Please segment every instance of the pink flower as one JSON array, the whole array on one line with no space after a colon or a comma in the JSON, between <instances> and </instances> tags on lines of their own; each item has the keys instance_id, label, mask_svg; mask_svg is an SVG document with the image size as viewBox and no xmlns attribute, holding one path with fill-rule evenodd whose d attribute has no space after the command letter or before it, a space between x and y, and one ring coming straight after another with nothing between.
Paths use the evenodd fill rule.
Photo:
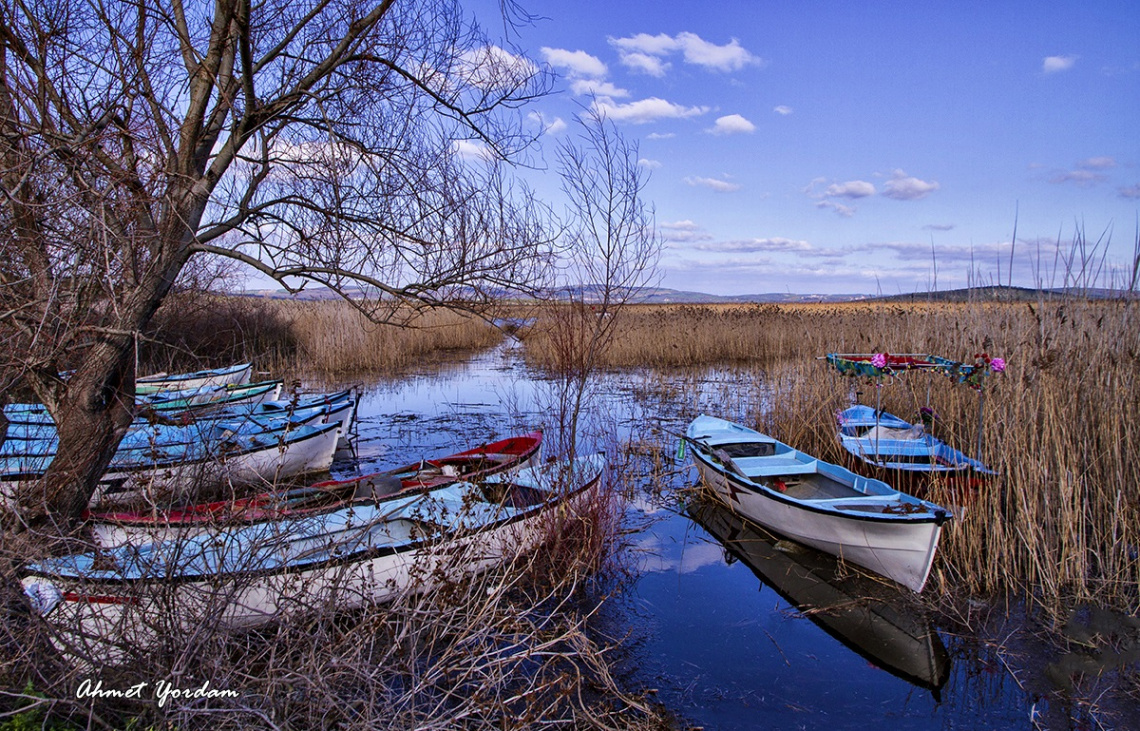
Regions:
<instances>
[{"instance_id":1,"label":"pink flower","mask_svg":"<svg viewBox=\"0 0 1140 731\"><path fill-rule=\"evenodd\" d=\"M1004 371L1006 367L1006 364L1003 358L995 357L990 362L990 367L994 372L999 373Z\"/></svg>"},{"instance_id":2,"label":"pink flower","mask_svg":"<svg viewBox=\"0 0 1140 731\"><path fill-rule=\"evenodd\" d=\"M875 353L871 359L871 365L876 368L884 368L887 364L887 355L884 353Z\"/></svg>"}]
</instances>

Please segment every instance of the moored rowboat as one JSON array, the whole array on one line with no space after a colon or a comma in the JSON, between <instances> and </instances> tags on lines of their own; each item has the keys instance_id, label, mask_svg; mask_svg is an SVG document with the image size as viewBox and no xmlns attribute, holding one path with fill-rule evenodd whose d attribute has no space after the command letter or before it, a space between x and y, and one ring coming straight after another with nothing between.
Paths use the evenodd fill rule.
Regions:
<instances>
[{"instance_id":1,"label":"moored rowboat","mask_svg":"<svg viewBox=\"0 0 1140 731\"><path fill-rule=\"evenodd\" d=\"M946 509L898 491L883 482L858 475L842 467L815 459L769 436L721 419L700 415L688 426L685 436L702 477L720 500L746 518L787 537L862 566L920 593L929 575L942 526L952 516Z\"/></svg>"},{"instance_id":2,"label":"moored rowboat","mask_svg":"<svg viewBox=\"0 0 1140 731\"><path fill-rule=\"evenodd\" d=\"M344 480L319 482L310 486L265 492L245 498L196 504L167 510L117 511L89 511L85 516L98 543L104 546L146 542L182 535L187 536L218 529L309 516L342 508L350 501L386 499L396 493L422 492L458 481L478 481L493 474L517 471L531 466L541 452L542 432L535 432L500 440L444 457L420 461L394 469Z\"/></svg>"},{"instance_id":3,"label":"moored rowboat","mask_svg":"<svg viewBox=\"0 0 1140 731\"><path fill-rule=\"evenodd\" d=\"M159 391L193 389L209 386L219 386L248 383L252 373L252 363L245 363L232 366L172 375L166 374L158 374L136 378L136 394L145 394Z\"/></svg>"},{"instance_id":4,"label":"moored rowboat","mask_svg":"<svg viewBox=\"0 0 1140 731\"><path fill-rule=\"evenodd\" d=\"M138 500L151 504L165 504L175 500L194 499L200 490L226 483L246 484L264 481L268 483L305 473L327 471L335 453L341 422L313 425L285 426L272 431L263 427L236 431L226 429L216 438L180 443L158 444L145 448L120 450L101 479L91 501L92 506ZM20 487L43 476L52 455L0 459L0 505L13 502Z\"/></svg>"},{"instance_id":5,"label":"moored rowboat","mask_svg":"<svg viewBox=\"0 0 1140 731\"><path fill-rule=\"evenodd\" d=\"M926 432L921 424L915 425L885 411L877 411L870 406L854 405L838 413L839 439L845 450L862 462L870 466L890 471L894 475L936 474L949 477L964 475L971 475L981 478L993 477L996 473L981 462L968 456Z\"/></svg>"},{"instance_id":6,"label":"moored rowboat","mask_svg":"<svg viewBox=\"0 0 1140 731\"><path fill-rule=\"evenodd\" d=\"M370 602L387 601L403 593L421 591L500 564L542 543L549 535L557 515L578 515L598 488L605 463L603 454L488 477L482 484L463 482L385 500L355 503L336 511L299 519L263 523L160 542L49 559L24 568L23 585L35 605L68 639L65 651L90 663L117 663L126 658L124 648L145 648L171 634L209 626L236 627L254 625L296 612L325 608L346 609Z\"/></svg>"}]
</instances>

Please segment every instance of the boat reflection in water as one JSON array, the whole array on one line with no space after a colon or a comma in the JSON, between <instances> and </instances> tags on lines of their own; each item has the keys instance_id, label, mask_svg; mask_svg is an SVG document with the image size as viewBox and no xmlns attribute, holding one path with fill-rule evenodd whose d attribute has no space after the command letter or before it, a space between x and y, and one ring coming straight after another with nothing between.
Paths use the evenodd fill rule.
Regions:
<instances>
[{"instance_id":1,"label":"boat reflection in water","mask_svg":"<svg viewBox=\"0 0 1140 731\"><path fill-rule=\"evenodd\" d=\"M915 685L931 691L936 701L940 701L940 690L949 678L950 659L945 646L929 621L909 606L913 600L894 585L868 576L830 556L779 537L710 500L697 498L690 501L686 509L690 516L725 547L728 562L739 559L758 577L815 624L876 666Z\"/></svg>"}]
</instances>

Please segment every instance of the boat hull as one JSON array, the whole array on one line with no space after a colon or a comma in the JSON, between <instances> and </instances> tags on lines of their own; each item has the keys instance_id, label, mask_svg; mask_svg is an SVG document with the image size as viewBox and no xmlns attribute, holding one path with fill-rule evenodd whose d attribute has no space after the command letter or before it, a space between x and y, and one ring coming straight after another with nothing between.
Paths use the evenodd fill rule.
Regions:
<instances>
[{"instance_id":1,"label":"boat hull","mask_svg":"<svg viewBox=\"0 0 1140 731\"><path fill-rule=\"evenodd\" d=\"M112 470L105 474L91 500L91 508L128 502L142 502L153 505L166 503L173 499L180 500L193 499L198 487L223 484L270 484L304 474L328 471L333 461L339 437L340 422L319 425L308 435L295 439L275 439L271 433L264 447L232 454L222 454L203 459L129 469Z\"/></svg>"},{"instance_id":2,"label":"boat hull","mask_svg":"<svg viewBox=\"0 0 1140 731\"><path fill-rule=\"evenodd\" d=\"M921 523L878 523L841 515L811 512L790 504L772 500L705 462L698 461L698 467L703 480L719 500L736 513L760 525L804 544L851 562L891 579L917 592L922 590L928 577L941 531L941 524L933 522Z\"/></svg>"},{"instance_id":3,"label":"boat hull","mask_svg":"<svg viewBox=\"0 0 1140 731\"><path fill-rule=\"evenodd\" d=\"M494 505L468 499L455 503L471 507L470 515L419 507L415 501L433 494L407 497L377 505L346 508L337 518L354 536L340 555L324 534L313 533L310 552L320 557L306 564L305 552L291 544L290 557L271 570L259 570L257 561L273 557L277 549L271 545L260 551L243 546L227 547L224 542L248 539L249 532L218 530L206 540L181 539L164 544L168 556L207 546L213 554L236 557L237 566L188 576L168 567L147 569L159 578L116 575L102 570L95 579L74 573L65 576L32 566L22 580L27 594L42 597L53 591L55 599L41 610L60 631L56 640L64 654L87 664L114 665L129 661L132 653L151 647L165 638L196 630L204 625L226 629L247 627L294 614L344 610L423 592L503 564L549 539L559 516L583 514L599 488L604 459L599 455L589 459L587 477L566 490L547 488L548 493L534 504L514 504L508 497ZM391 527L406 521L390 516L399 509L407 517L422 509L438 524L440 514L449 516L447 535L429 533L425 523ZM506 485L536 486L552 479L553 471L533 469L501 481ZM277 523L282 536L296 543L297 521ZM273 541L276 534L262 531L262 540Z\"/></svg>"},{"instance_id":4,"label":"boat hull","mask_svg":"<svg viewBox=\"0 0 1140 731\"><path fill-rule=\"evenodd\" d=\"M136 379L136 393L144 394L167 390L183 390L214 386L237 385L249 383L252 373L252 364L247 363L226 368L210 369L190 373L171 376L149 376Z\"/></svg>"}]
</instances>

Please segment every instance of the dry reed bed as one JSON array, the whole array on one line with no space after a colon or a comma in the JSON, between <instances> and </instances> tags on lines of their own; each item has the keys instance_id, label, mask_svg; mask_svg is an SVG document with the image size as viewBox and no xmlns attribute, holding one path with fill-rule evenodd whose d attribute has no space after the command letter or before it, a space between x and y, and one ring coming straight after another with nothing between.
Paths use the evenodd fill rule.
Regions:
<instances>
[{"instance_id":1,"label":"dry reed bed","mask_svg":"<svg viewBox=\"0 0 1140 731\"><path fill-rule=\"evenodd\" d=\"M373 323L345 302L275 301L268 304L279 317L287 321L293 342L288 347L271 351L259 362L276 374L300 371L327 376L341 374L368 373L391 373L406 369L443 351L468 351L488 347L499 341L501 334L485 322L475 317L449 311L429 311L412 321L410 328Z\"/></svg>"},{"instance_id":2,"label":"dry reed bed","mask_svg":"<svg viewBox=\"0 0 1140 731\"><path fill-rule=\"evenodd\" d=\"M180 371L252 360L259 372L279 378L311 377L322 378L355 374L394 374L405 370L442 352L468 352L488 347L500 341L502 333L478 317L448 310L429 310L410 318L409 326L373 323L346 301L276 300L188 293L177 295L159 311L152 329L140 342L139 372Z\"/></svg>"},{"instance_id":3,"label":"dry reed bed","mask_svg":"<svg viewBox=\"0 0 1140 731\"><path fill-rule=\"evenodd\" d=\"M828 352L928 352L966 360L983 351L1008 360L1006 373L988 379L984 404L985 434L982 457L1002 475L978 493L944 536L938 565L942 590L982 595L1025 595L1059 619L1077 602L1088 601L1133 613L1140 609L1137 584L1140 579L1140 433L1135 420L1140 398L1140 305L1119 301L1027 303L887 304L635 307L622 314L617 338L606 354L607 365L620 367L750 363L760 376L764 397L753 401L751 422L797 447L835 462L845 458L836 440L834 415L858 390L861 403L875 404L876 386L867 381L839 377L817 358ZM940 416L936 434L970 454L975 453L979 398L970 388L923 374L887 380L881 390L883 408L911 420L928 400ZM545 360L540 330L527 341L532 360ZM935 484L931 496L954 504L960 497Z\"/></svg>"}]
</instances>

